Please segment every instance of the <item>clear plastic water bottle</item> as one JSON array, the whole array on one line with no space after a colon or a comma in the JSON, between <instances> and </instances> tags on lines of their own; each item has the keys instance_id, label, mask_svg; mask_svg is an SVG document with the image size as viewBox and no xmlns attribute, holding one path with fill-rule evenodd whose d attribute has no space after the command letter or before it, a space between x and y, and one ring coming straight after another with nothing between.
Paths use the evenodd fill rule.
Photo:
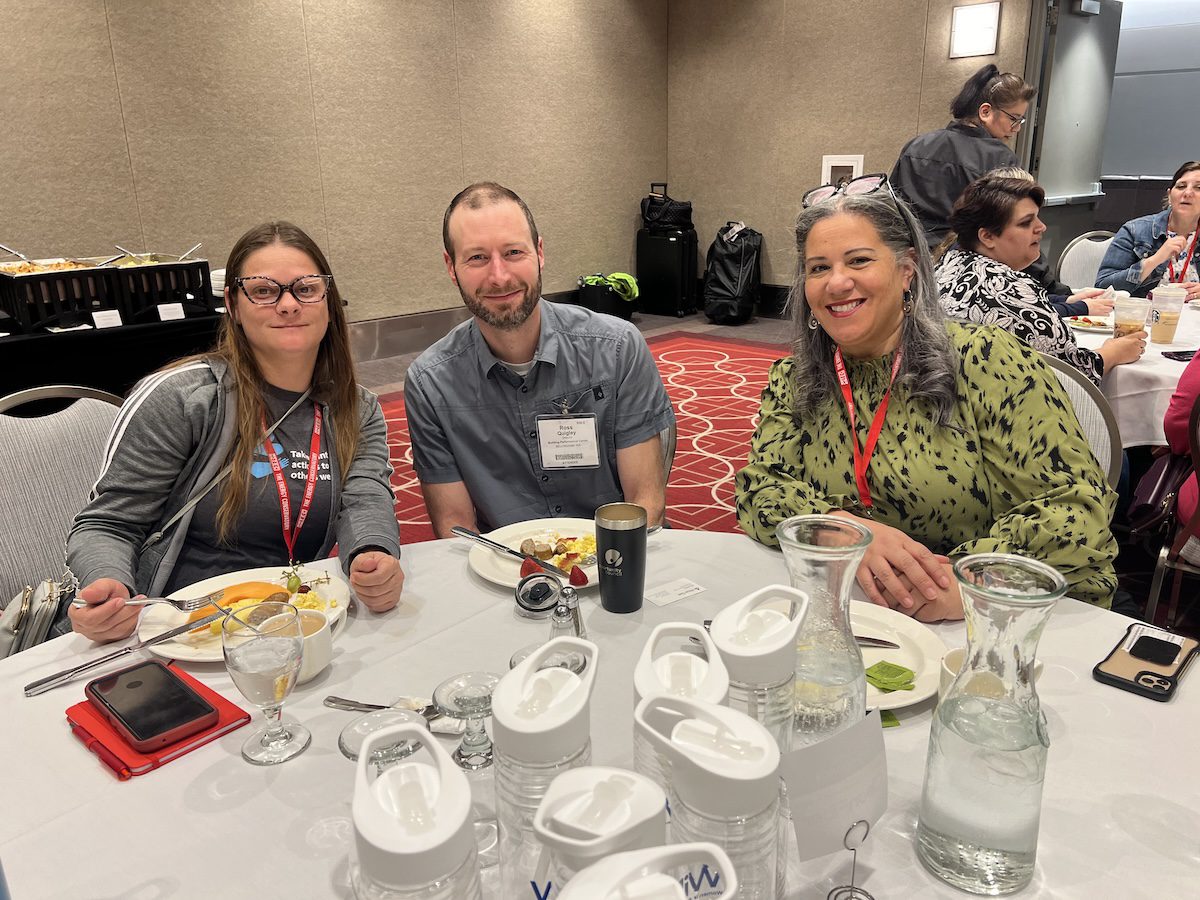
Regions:
<instances>
[{"instance_id":1,"label":"clear plastic water bottle","mask_svg":"<svg viewBox=\"0 0 1200 900\"><path fill-rule=\"evenodd\" d=\"M662 695L645 698L635 710L635 725L667 759L669 778L668 794L671 811L670 838L673 843L713 842L725 850L738 874L741 900L775 900L777 893L780 776L780 754L773 736L759 723L737 711L694 700ZM721 895L726 871L687 873L690 899L705 900Z\"/></svg>"},{"instance_id":2,"label":"clear plastic water bottle","mask_svg":"<svg viewBox=\"0 0 1200 900\"><path fill-rule=\"evenodd\" d=\"M615 853L660 846L666 842L665 794L661 788L644 776L626 770L603 767L584 767L563 772L553 781L534 818L534 830L543 848L535 878L536 897L553 900L579 871Z\"/></svg>"},{"instance_id":3,"label":"clear plastic water bottle","mask_svg":"<svg viewBox=\"0 0 1200 900\"><path fill-rule=\"evenodd\" d=\"M590 764L590 699L597 669L598 647L585 639L560 637L543 645L503 676L492 696L496 809L500 835L500 895L506 900L541 897L535 876L542 847L532 827L535 814L554 779L564 771ZM581 672L558 666L542 668L549 658L564 653L578 653L585 661Z\"/></svg>"},{"instance_id":4,"label":"clear plastic water bottle","mask_svg":"<svg viewBox=\"0 0 1200 900\"><path fill-rule=\"evenodd\" d=\"M807 593L810 604L797 638L795 676L795 732L792 746L807 746L828 738L864 718L866 703L866 681L863 661L849 624L850 593L859 565L873 537L868 528L840 516L808 515L788 518L778 525L776 532L790 576L791 585Z\"/></svg>"},{"instance_id":5,"label":"clear plastic water bottle","mask_svg":"<svg viewBox=\"0 0 1200 900\"><path fill-rule=\"evenodd\" d=\"M358 758L352 812L355 835L349 874L357 900L480 900L481 894L471 807L471 790L465 775L421 724L402 724L374 732L365 740ZM421 750L375 775L374 747L396 744L401 738L421 744Z\"/></svg>"},{"instance_id":6,"label":"clear plastic water bottle","mask_svg":"<svg viewBox=\"0 0 1200 900\"><path fill-rule=\"evenodd\" d=\"M672 622L658 625L648 638L634 671L634 698L635 706L647 697L660 694L697 699L719 705L725 703L729 692L729 678L720 654L708 633L702 626L692 623ZM658 753L635 728L633 745L635 770L666 789L667 779L663 772L663 762Z\"/></svg>"},{"instance_id":7,"label":"clear plastic water bottle","mask_svg":"<svg viewBox=\"0 0 1200 900\"><path fill-rule=\"evenodd\" d=\"M721 610L712 621L710 633L725 663L730 678L729 707L744 713L763 724L776 740L781 754L791 750L794 728L796 637L808 610L808 596L801 590L781 585L772 585L753 593ZM777 896L785 896L788 861L794 841L794 832L784 784L781 779L777 850Z\"/></svg>"},{"instance_id":8,"label":"clear plastic water bottle","mask_svg":"<svg viewBox=\"0 0 1200 900\"><path fill-rule=\"evenodd\" d=\"M583 870L569 883L560 895L560 900L689 900L696 895L687 891L691 888L690 873L697 872L705 876L712 871L724 873L719 888L714 885L711 893L706 894L707 900L731 900L738 895L739 881L728 855L716 844L699 842L666 846L615 854ZM706 876L703 883L709 885Z\"/></svg>"},{"instance_id":9,"label":"clear plastic water bottle","mask_svg":"<svg viewBox=\"0 0 1200 900\"><path fill-rule=\"evenodd\" d=\"M796 651L796 637L808 610L808 597L802 590L773 584L729 605L716 614L710 628L710 635L721 656L729 676L728 705L763 724L775 738L781 753L789 751L792 745Z\"/></svg>"}]
</instances>

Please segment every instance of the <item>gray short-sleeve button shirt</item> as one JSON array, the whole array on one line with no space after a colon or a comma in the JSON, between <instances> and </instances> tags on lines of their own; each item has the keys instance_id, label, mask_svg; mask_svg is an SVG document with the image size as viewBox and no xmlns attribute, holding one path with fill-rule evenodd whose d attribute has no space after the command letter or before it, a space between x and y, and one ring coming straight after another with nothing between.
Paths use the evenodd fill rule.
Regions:
<instances>
[{"instance_id":1,"label":"gray short-sleeve button shirt","mask_svg":"<svg viewBox=\"0 0 1200 900\"><path fill-rule=\"evenodd\" d=\"M674 423L674 414L664 386L644 339L633 324L578 307L540 301L541 332L532 370L522 379L492 354L472 318L458 326L414 361L406 376L405 401L415 471L422 483L464 482L476 508L481 527L491 528L551 515L592 517L597 506L623 499L616 464L616 451L645 441ZM542 471L536 417L563 413L564 405L571 413L596 415L601 465L597 468Z\"/></svg>"}]
</instances>

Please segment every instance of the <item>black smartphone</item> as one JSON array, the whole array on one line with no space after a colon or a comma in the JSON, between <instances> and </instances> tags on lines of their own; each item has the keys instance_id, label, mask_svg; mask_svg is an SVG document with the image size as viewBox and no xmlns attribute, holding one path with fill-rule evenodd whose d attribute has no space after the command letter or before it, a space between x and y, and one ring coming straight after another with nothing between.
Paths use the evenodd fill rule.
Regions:
<instances>
[{"instance_id":1,"label":"black smartphone","mask_svg":"<svg viewBox=\"0 0 1200 900\"><path fill-rule=\"evenodd\" d=\"M1194 639L1168 632L1143 623L1134 623L1127 628L1126 632L1107 657L1093 668L1093 677L1098 681L1160 701L1167 701L1172 697L1185 670L1197 652L1200 643Z\"/></svg>"},{"instance_id":2,"label":"black smartphone","mask_svg":"<svg viewBox=\"0 0 1200 900\"><path fill-rule=\"evenodd\" d=\"M145 662L89 682L85 687L85 695L135 750L146 752L159 749L214 725L218 719L218 711L158 659Z\"/></svg>"},{"instance_id":3,"label":"black smartphone","mask_svg":"<svg viewBox=\"0 0 1200 900\"><path fill-rule=\"evenodd\" d=\"M1173 361L1184 362L1190 361L1196 354L1198 350L1190 350L1188 351L1163 351L1161 355L1165 358Z\"/></svg>"}]
</instances>

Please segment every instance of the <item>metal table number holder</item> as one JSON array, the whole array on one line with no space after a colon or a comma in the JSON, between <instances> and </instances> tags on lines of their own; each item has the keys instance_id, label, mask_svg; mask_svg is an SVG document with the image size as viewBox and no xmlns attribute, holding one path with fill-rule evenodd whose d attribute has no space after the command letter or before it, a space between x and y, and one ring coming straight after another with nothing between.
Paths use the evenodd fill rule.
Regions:
<instances>
[{"instance_id":1,"label":"metal table number holder","mask_svg":"<svg viewBox=\"0 0 1200 900\"><path fill-rule=\"evenodd\" d=\"M870 831L870 824L865 820L857 820L846 832L843 843L846 849L852 853L851 874L850 883L846 885L835 886L827 893L827 900L874 900L873 895L864 888L856 886L856 873L857 849L861 847Z\"/></svg>"}]
</instances>

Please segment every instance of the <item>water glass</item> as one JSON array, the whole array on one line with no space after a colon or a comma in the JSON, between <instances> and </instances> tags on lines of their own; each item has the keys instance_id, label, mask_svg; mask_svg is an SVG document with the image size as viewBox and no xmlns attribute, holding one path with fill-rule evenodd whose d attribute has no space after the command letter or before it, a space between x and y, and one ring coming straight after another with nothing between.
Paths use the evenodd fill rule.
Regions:
<instances>
[{"instance_id":1,"label":"water glass","mask_svg":"<svg viewBox=\"0 0 1200 900\"><path fill-rule=\"evenodd\" d=\"M244 697L263 711L267 723L251 734L242 747L242 756L255 765L275 765L297 756L309 746L312 736L307 729L292 721L285 726L282 720L282 706L295 685L302 663L304 637L298 610L289 603L265 602L242 608L223 619L221 632L223 653L230 676Z\"/></svg>"}]
</instances>

